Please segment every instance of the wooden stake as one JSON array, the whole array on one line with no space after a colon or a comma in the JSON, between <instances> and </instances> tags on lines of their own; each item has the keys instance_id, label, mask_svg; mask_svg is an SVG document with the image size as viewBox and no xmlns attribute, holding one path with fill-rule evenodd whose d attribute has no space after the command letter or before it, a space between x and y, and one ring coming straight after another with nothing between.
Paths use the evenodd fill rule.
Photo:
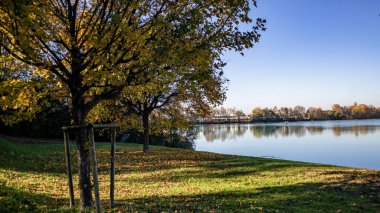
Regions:
<instances>
[{"instance_id":1,"label":"wooden stake","mask_svg":"<svg viewBox=\"0 0 380 213\"><path fill-rule=\"evenodd\" d=\"M100 213L101 211L100 201L99 190L98 177L98 173L96 155L95 144L93 126L89 127L90 140L92 147L91 151L92 157L92 162L93 178L95 194L95 198L96 208L97 212Z\"/></svg>"},{"instance_id":2,"label":"wooden stake","mask_svg":"<svg viewBox=\"0 0 380 213\"><path fill-rule=\"evenodd\" d=\"M74 206L74 197L73 184L71 166L71 161L69 143L69 135L68 131L65 130L63 131L64 135L64 142L65 150L66 162L68 179L70 198L70 207Z\"/></svg>"},{"instance_id":3,"label":"wooden stake","mask_svg":"<svg viewBox=\"0 0 380 213\"><path fill-rule=\"evenodd\" d=\"M111 163L110 180L110 195L111 207L115 206L114 205L114 190L115 172L115 158L116 134L116 127L111 127Z\"/></svg>"}]
</instances>

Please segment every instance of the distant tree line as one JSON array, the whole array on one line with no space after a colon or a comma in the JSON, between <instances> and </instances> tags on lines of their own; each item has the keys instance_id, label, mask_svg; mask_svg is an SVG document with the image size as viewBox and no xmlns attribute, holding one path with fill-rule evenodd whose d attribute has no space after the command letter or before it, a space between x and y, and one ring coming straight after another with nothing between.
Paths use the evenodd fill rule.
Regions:
<instances>
[{"instance_id":1,"label":"distant tree line","mask_svg":"<svg viewBox=\"0 0 380 213\"><path fill-rule=\"evenodd\" d=\"M291 121L302 121L325 120L339 120L362 119L367 119L380 118L380 107L375 107L371 105L359 104L355 103L350 106L342 106L338 104L333 105L330 110L324 110L321 108L311 107L307 109L302 106L289 107L273 108L257 108L253 109L250 116L253 122L268 122Z\"/></svg>"},{"instance_id":2,"label":"distant tree line","mask_svg":"<svg viewBox=\"0 0 380 213\"><path fill-rule=\"evenodd\" d=\"M222 107L219 109L213 109L209 115L204 117L198 117L196 120L197 123L206 123L204 124L211 123L235 123L248 122L250 121L250 117L243 112L242 110L234 108L226 108Z\"/></svg>"},{"instance_id":3,"label":"distant tree line","mask_svg":"<svg viewBox=\"0 0 380 213\"><path fill-rule=\"evenodd\" d=\"M245 116L245 114L241 109L231 108L226 108L222 107L219 109L214 109L211 114L211 117L222 116Z\"/></svg>"},{"instance_id":4,"label":"distant tree line","mask_svg":"<svg viewBox=\"0 0 380 213\"><path fill-rule=\"evenodd\" d=\"M218 109L214 109L209 115L209 116L199 120L199 123L223 123L246 122L271 122L294 121L305 121L328 120L339 120L362 119L369 119L380 118L380 107L376 107L372 105L361 104L355 103L350 106L342 106L338 104L334 104L329 110L324 110L319 107L311 107L307 109L303 106L287 107L283 107L263 108L257 107L252 110L250 114L246 115L243 111L235 108L226 108L222 107Z\"/></svg>"}]
</instances>

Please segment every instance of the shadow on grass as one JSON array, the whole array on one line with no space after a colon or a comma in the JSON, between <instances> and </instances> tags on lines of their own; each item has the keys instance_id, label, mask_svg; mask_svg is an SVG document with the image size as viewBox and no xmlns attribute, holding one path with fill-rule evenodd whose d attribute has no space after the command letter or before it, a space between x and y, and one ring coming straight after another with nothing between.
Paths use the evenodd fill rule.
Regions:
<instances>
[{"instance_id":1,"label":"shadow on grass","mask_svg":"<svg viewBox=\"0 0 380 213\"><path fill-rule=\"evenodd\" d=\"M0 181L0 212L4 213L9 212L38 212L55 211L59 210L61 212L74 212L76 209L65 208L61 208L64 206L68 206L67 199L53 198L49 196L37 194L31 192L27 192L22 190L7 186L6 186L5 182Z\"/></svg>"},{"instance_id":2,"label":"shadow on grass","mask_svg":"<svg viewBox=\"0 0 380 213\"><path fill-rule=\"evenodd\" d=\"M154 155L149 157L152 158L151 163L143 156L142 156L144 164L131 165L122 167L118 174L130 174L138 171L141 174L153 175L153 178L147 178L143 175L129 178L129 181L138 182L153 183L162 181L165 182L179 182L190 179L198 179L202 180L207 179L223 179L227 178L232 179L238 178L242 176L261 175L265 175L264 173L269 172L284 171L288 169L293 170L296 168L303 171L320 167L325 169L332 166L305 163L279 160L267 159L247 157L218 155L206 153L201 153L206 155L200 160L190 156L167 160L162 163L162 160L155 159ZM166 156L173 156L169 151ZM162 150L160 154L167 152L166 150ZM125 162L133 162L133 160L129 160Z\"/></svg>"},{"instance_id":3,"label":"shadow on grass","mask_svg":"<svg viewBox=\"0 0 380 213\"><path fill-rule=\"evenodd\" d=\"M359 197L365 196L370 198L374 202L380 204L380 173L376 171L366 170L360 171L351 170L347 171L329 171L322 174L329 177L331 183L333 183L338 191L348 191L355 194Z\"/></svg>"},{"instance_id":4,"label":"shadow on grass","mask_svg":"<svg viewBox=\"0 0 380 213\"><path fill-rule=\"evenodd\" d=\"M33 172L44 173L59 174L65 172L65 160L63 152L63 145L58 144L40 145L32 145L18 144L10 141L6 141L0 138L0 168L4 169L11 170L26 172ZM58 151L61 149L62 147L62 151Z\"/></svg>"},{"instance_id":5,"label":"shadow on grass","mask_svg":"<svg viewBox=\"0 0 380 213\"><path fill-rule=\"evenodd\" d=\"M255 191L226 191L215 193L198 194L186 196L156 196L133 199L118 200L115 210L128 211L155 212L159 212L163 211L168 212L181 211L190 212L279 212L337 212L341 211L346 212L377 212L380 208L380 199L379 194L367 194L357 191L357 189L364 188L366 184L346 184L343 179L341 182L336 182L332 184L318 183L308 183L284 186L267 187L259 188Z\"/></svg>"}]
</instances>

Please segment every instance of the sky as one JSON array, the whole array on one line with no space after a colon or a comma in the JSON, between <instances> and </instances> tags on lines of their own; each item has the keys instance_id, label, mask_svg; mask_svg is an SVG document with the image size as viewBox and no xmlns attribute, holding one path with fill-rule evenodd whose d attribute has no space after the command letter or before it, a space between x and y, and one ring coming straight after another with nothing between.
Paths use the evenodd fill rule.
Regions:
<instances>
[{"instance_id":1,"label":"sky","mask_svg":"<svg viewBox=\"0 0 380 213\"><path fill-rule=\"evenodd\" d=\"M351 105L355 102L380 106L380 0L258 0L258 7L252 11L253 16L267 19L267 30L263 33L260 41L255 47L244 52L244 57L234 52L226 52L223 57L228 62L224 70L226 76L230 81L228 85L227 98L222 107L235 107L249 113L255 107L268 107L281 106L292 107L299 105L307 107L314 106L329 110L333 104ZM242 31L247 26L241 26Z\"/></svg>"}]
</instances>

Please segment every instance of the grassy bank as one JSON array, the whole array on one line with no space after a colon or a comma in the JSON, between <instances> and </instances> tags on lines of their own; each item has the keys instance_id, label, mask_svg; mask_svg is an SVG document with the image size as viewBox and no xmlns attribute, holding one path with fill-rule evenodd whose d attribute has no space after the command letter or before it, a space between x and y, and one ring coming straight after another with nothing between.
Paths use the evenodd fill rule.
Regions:
<instances>
[{"instance_id":1,"label":"grassy bank","mask_svg":"<svg viewBox=\"0 0 380 213\"><path fill-rule=\"evenodd\" d=\"M155 212L164 211L168 212L175 211L222 212L245 212L249 211L266 212L284 211L331 212L375 212L380 210L380 172L375 171L266 159L222 155L186 150L154 147L149 155L144 155L139 145L122 145L118 144L115 191L116 206L113 210L123 212L128 211ZM69 209L68 191L63 150L63 144L38 144L28 145L0 139L0 212L49 211L75 211L79 209ZM109 179L108 175L109 163L109 155L108 144L98 144L98 151L100 179L100 188L103 210L109 209ZM76 204L79 196L76 186ZM75 171L75 184L78 180Z\"/></svg>"}]
</instances>

